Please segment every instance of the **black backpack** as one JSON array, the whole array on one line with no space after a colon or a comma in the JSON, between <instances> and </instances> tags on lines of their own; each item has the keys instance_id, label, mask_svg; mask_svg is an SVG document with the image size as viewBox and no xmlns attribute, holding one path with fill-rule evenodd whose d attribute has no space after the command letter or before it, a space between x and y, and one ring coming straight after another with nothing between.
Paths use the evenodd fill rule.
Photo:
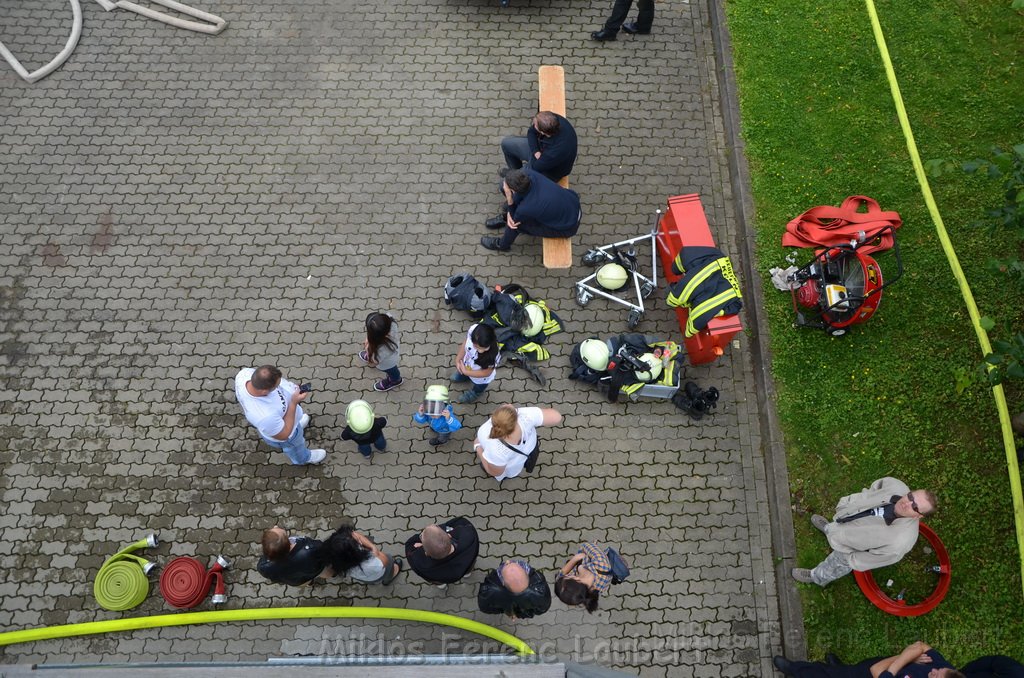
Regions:
<instances>
[{"instance_id":1,"label":"black backpack","mask_svg":"<svg viewBox=\"0 0 1024 678\"><path fill-rule=\"evenodd\" d=\"M528 292L518 284L511 283L500 288L496 288L496 292L491 298L491 302L494 308L494 313L483 322L497 328L502 327L510 328L513 332L521 333L530 320L524 305L532 299Z\"/></svg>"},{"instance_id":2,"label":"black backpack","mask_svg":"<svg viewBox=\"0 0 1024 678\"><path fill-rule=\"evenodd\" d=\"M478 316L483 314L491 305L491 294L490 290L469 273L461 273L452 276L448 279L444 289L444 295L445 303L458 310L467 311Z\"/></svg>"}]
</instances>

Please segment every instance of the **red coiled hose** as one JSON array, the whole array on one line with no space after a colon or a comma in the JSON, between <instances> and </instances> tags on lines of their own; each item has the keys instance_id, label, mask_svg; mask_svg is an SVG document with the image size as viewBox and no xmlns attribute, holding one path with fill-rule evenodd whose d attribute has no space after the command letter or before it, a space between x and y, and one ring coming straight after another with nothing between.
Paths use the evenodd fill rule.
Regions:
<instances>
[{"instance_id":1,"label":"red coiled hose","mask_svg":"<svg viewBox=\"0 0 1024 678\"><path fill-rule=\"evenodd\" d=\"M173 607L180 609L194 608L203 602L212 584L216 585L212 603L224 603L226 599L223 570L231 564L219 555L216 562L208 572L198 559L190 557L178 557L166 565L160 577L159 584L161 593L167 602Z\"/></svg>"}]
</instances>

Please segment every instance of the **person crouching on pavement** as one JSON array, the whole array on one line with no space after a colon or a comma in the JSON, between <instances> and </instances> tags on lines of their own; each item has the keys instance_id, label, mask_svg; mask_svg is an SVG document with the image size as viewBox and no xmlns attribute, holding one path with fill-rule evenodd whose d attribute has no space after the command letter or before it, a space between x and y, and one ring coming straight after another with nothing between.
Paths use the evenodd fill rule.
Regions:
<instances>
[{"instance_id":1,"label":"person crouching on pavement","mask_svg":"<svg viewBox=\"0 0 1024 678\"><path fill-rule=\"evenodd\" d=\"M457 400L462 404L474 403L484 393L496 376L496 368L501 361L500 348L493 327L478 322L469 328L464 342L460 344L455 361L455 369L450 378L452 382L461 383L472 382L473 386Z\"/></svg>"},{"instance_id":2,"label":"person crouching on pavement","mask_svg":"<svg viewBox=\"0 0 1024 678\"><path fill-rule=\"evenodd\" d=\"M461 422L454 416L452 407L449 403L449 392L447 387L435 384L428 386L423 400L413 418L417 424L428 424L437 435L429 440L430 445L436 446L446 443L450 438L450 434L462 428Z\"/></svg>"}]
</instances>

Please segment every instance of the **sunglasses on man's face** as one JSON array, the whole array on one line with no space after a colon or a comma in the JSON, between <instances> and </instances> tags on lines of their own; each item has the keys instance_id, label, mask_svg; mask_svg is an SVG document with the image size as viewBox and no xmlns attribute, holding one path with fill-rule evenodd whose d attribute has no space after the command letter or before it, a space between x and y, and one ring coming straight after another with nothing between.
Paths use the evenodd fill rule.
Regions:
<instances>
[{"instance_id":1,"label":"sunglasses on man's face","mask_svg":"<svg viewBox=\"0 0 1024 678\"><path fill-rule=\"evenodd\" d=\"M907 494L907 499L908 499L912 508L915 513L921 513L913 497L913 493L911 492Z\"/></svg>"}]
</instances>

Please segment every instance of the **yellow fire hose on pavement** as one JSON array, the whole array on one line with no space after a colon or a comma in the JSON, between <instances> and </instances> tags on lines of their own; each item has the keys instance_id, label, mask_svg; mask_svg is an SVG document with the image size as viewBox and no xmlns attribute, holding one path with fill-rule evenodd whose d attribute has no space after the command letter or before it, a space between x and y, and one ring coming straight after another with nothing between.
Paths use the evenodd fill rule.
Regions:
<instances>
[{"instance_id":1,"label":"yellow fire hose on pavement","mask_svg":"<svg viewBox=\"0 0 1024 678\"><path fill-rule=\"evenodd\" d=\"M535 655L534 651L525 642L510 634L486 624L443 613L397 608L353 607L299 607L284 608L222 610L130 618L45 627L0 633L0 646L78 636L173 626L239 621L330 618L335 619L380 619L429 623L449 626L490 638L514 649L522 656Z\"/></svg>"}]
</instances>

